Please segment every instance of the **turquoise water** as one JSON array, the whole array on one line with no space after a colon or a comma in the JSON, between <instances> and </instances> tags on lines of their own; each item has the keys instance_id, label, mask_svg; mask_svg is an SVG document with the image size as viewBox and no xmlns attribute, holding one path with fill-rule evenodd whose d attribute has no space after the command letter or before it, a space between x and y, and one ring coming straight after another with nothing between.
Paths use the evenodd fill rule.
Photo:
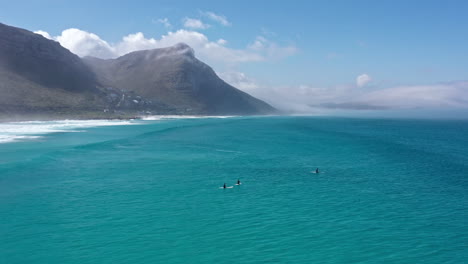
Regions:
<instances>
[{"instance_id":1,"label":"turquoise water","mask_svg":"<svg viewBox=\"0 0 468 264\"><path fill-rule=\"evenodd\" d=\"M189 119L154 121L135 121L136 125L86 128L86 132L45 134L42 138L19 142L0 144L0 263L287 263L466 263L468 256L468 121L391 120L294 117L245 118ZM218 189L225 182L232 186L239 177L243 184L230 189ZM311 173L318 166L323 173Z\"/></svg>"}]
</instances>

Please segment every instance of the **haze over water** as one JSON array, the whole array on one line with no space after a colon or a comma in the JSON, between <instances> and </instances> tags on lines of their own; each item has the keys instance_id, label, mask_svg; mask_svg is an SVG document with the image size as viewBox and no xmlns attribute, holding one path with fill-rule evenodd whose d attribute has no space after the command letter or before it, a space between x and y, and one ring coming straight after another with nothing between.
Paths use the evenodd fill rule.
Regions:
<instances>
[{"instance_id":1,"label":"haze over water","mask_svg":"<svg viewBox=\"0 0 468 264\"><path fill-rule=\"evenodd\" d=\"M468 257L468 137L468 121L354 119L310 117L234 117L221 119L190 119L131 121L125 125L92 127L79 123L47 130L54 122L22 124L25 128L40 124L44 134L25 133L33 138L23 141L6 142L12 135L2 134L5 143L0 145L0 263L438 263L464 263ZM233 185L238 178L244 183L231 189L218 189L224 184ZM318 167L323 173L310 173ZM69 129L83 132L66 133Z\"/></svg>"}]
</instances>

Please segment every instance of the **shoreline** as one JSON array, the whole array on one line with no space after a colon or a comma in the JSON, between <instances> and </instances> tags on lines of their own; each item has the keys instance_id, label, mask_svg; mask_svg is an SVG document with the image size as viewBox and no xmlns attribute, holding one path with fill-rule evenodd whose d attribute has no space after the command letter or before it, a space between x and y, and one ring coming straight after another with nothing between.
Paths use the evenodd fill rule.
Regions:
<instances>
[{"instance_id":1,"label":"shoreline","mask_svg":"<svg viewBox=\"0 0 468 264\"><path fill-rule=\"evenodd\" d=\"M87 128L107 126L143 125L157 121L162 121L188 119L202 119L219 118L221 119L235 117L239 116L213 116L191 115L146 115L124 118L120 117L111 119L107 118L84 119L51 119L51 117L46 120L42 119L31 120L31 118L25 118L24 120L6 121L0 121L0 144L40 139L47 134L56 133L85 132Z\"/></svg>"},{"instance_id":2,"label":"shoreline","mask_svg":"<svg viewBox=\"0 0 468 264\"><path fill-rule=\"evenodd\" d=\"M66 114L63 115L59 114L29 114L25 115L17 114L10 115L0 115L0 123L15 122L40 121L48 121L71 120L124 120L139 119L141 116L133 115L108 115L104 114L100 115L73 114L70 115Z\"/></svg>"},{"instance_id":3,"label":"shoreline","mask_svg":"<svg viewBox=\"0 0 468 264\"><path fill-rule=\"evenodd\" d=\"M174 119L182 119L205 118L224 118L246 116L244 115L195 115L179 114L181 115L173 114L156 114L154 115L116 115L102 116L62 115L51 115L47 116L43 115L14 116L10 117L6 117L0 116L0 123L34 122L35 121L39 122L56 121L68 121L72 120L79 121L93 121L91 120L99 121L106 120L113 121L144 120L149 121L153 120ZM257 116L256 114L251 116Z\"/></svg>"}]
</instances>

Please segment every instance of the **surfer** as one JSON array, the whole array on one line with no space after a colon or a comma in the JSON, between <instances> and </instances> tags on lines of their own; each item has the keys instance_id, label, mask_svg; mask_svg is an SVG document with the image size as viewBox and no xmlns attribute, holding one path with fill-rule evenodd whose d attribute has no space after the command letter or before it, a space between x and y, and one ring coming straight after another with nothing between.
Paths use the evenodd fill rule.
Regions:
<instances>
[{"instance_id":1,"label":"surfer","mask_svg":"<svg viewBox=\"0 0 468 264\"><path fill-rule=\"evenodd\" d=\"M223 188L226 189L227 188L226 183L224 183Z\"/></svg>"},{"instance_id":2,"label":"surfer","mask_svg":"<svg viewBox=\"0 0 468 264\"><path fill-rule=\"evenodd\" d=\"M319 169L317 167L315 173L318 174L319 173Z\"/></svg>"},{"instance_id":3,"label":"surfer","mask_svg":"<svg viewBox=\"0 0 468 264\"><path fill-rule=\"evenodd\" d=\"M240 185L241 183L239 178L237 181L237 185Z\"/></svg>"}]
</instances>

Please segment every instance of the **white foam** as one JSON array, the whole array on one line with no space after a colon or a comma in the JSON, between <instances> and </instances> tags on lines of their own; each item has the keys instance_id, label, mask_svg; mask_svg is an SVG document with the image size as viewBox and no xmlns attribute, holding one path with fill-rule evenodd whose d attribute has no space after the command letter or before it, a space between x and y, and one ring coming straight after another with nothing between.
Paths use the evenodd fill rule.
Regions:
<instances>
[{"instance_id":1,"label":"white foam","mask_svg":"<svg viewBox=\"0 0 468 264\"><path fill-rule=\"evenodd\" d=\"M25 140L36 139L41 137L39 136L20 136L10 135L12 136L4 135L0 135L0 144L3 143L7 143L19 141Z\"/></svg>"},{"instance_id":2,"label":"white foam","mask_svg":"<svg viewBox=\"0 0 468 264\"><path fill-rule=\"evenodd\" d=\"M40 135L61 132L84 132L86 128L104 126L109 126L128 125L137 124L137 122L117 120L62 120L58 121L34 121L18 122L0 123L0 143L7 143L28 140L40 138Z\"/></svg>"},{"instance_id":3,"label":"white foam","mask_svg":"<svg viewBox=\"0 0 468 264\"><path fill-rule=\"evenodd\" d=\"M214 118L225 118L236 117L234 116L206 116L186 115L153 115L151 116L144 116L140 118L143 120L161 120L180 119L187 119Z\"/></svg>"}]
</instances>

